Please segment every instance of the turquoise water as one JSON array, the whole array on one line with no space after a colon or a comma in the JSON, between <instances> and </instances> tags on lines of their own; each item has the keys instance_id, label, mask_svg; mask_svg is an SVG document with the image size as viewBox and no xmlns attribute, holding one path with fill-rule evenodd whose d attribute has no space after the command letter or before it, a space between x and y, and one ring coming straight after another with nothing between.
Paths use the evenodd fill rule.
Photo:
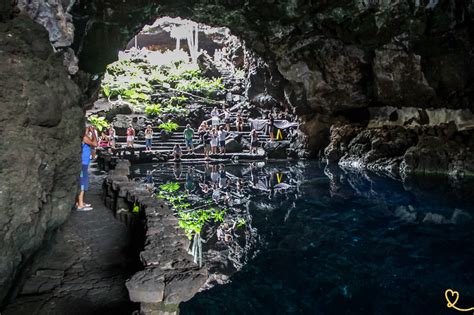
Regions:
<instances>
[{"instance_id":1,"label":"turquoise water","mask_svg":"<svg viewBox=\"0 0 474 315\"><path fill-rule=\"evenodd\" d=\"M278 163L248 165L225 165L226 186L212 182L212 167L159 167L154 180L156 185L178 178L184 184L193 182L191 193L208 199L198 183L221 190L220 195L230 195L230 208L240 215L250 214L246 227L251 231L233 235L245 252L241 257L242 266L228 269L229 281L197 294L194 298L180 306L181 314L461 314L447 308L443 292L449 288L459 291L460 297L457 306L474 307L474 203L472 183L451 183L445 179L432 178L403 183L389 178L366 173L347 173L337 169L327 169L315 163L301 162L296 164ZM213 235L204 231L203 236L209 238L202 248L204 252L213 249L224 251L229 244L213 241ZM221 200L214 200L222 206L227 205ZM139 170L144 175L146 167Z\"/></svg>"}]
</instances>

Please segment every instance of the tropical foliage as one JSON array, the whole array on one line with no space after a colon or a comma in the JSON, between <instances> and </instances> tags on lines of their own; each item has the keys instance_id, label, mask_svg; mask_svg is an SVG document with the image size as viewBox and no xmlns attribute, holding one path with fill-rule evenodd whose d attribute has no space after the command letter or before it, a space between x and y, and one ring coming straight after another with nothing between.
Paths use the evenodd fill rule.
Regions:
<instances>
[{"instance_id":1,"label":"tropical foliage","mask_svg":"<svg viewBox=\"0 0 474 315\"><path fill-rule=\"evenodd\" d=\"M183 52L150 52L146 53L137 51L119 53L119 61L113 63L108 66L101 84L101 90L104 96L111 100L122 100L129 103L138 109L143 110L150 116L158 116L166 114L185 115L189 112L186 108L186 104L189 99L189 95L182 95L188 93L208 97L224 89L221 79L210 79L203 76L197 65L190 63L188 55ZM157 104L154 95L158 91L170 92L178 94L166 100L158 100L163 104Z\"/></svg>"},{"instance_id":2,"label":"tropical foliage","mask_svg":"<svg viewBox=\"0 0 474 315\"><path fill-rule=\"evenodd\" d=\"M104 128L108 128L109 127L109 123L106 121L105 117L99 117L96 115L92 115L88 117L88 120L91 125L95 126L98 131L101 132Z\"/></svg>"},{"instance_id":3,"label":"tropical foliage","mask_svg":"<svg viewBox=\"0 0 474 315\"><path fill-rule=\"evenodd\" d=\"M198 234L201 232L202 228L206 222L223 222L226 211L226 209L218 209L214 207L206 207L197 209L191 209L191 205L189 201L188 194L180 192L181 186L178 182L169 182L168 183L161 185L157 197L168 201L177 212L176 213L178 217L179 226L183 229L190 240L196 232Z\"/></svg>"},{"instance_id":4,"label":"tropical foliage","mask_svg":"<svg viewBox=\"0 0 474 315\"><path fill-rule=\"evenodd\" d=\"M168 132L173 132L177 130L178 128L178 124L170 121L168 121L168 122L160 124L158 127Z\"/></svg>"}]
</instances>

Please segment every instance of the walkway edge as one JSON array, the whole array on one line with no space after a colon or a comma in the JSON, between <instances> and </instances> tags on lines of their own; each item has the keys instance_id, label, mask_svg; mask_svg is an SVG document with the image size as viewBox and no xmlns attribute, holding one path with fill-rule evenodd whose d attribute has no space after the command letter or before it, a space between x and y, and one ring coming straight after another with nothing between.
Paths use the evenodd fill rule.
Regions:
<instances>
[{"instance_id":1,"label":"walkway edge","mask_svg":"<svg viewBox=\"0 0 474 315\"><path fill-rule=\"evenodd\" d=\"M165 306L177 305L192 298L206 282L208 275L206 268L200 268L194 261L193 256L188 253L190 242L183 231L178 225L178 220L166 202L153 197L144 185L128 179L130 162L125 160L119 160L115 169L110 171L103 184L104 196L106 205L114 211L116 215L123 213L134 217L134 220L144 220L145 238L144 250L140 254L140 259L145 269L138 272L125 283L132 301L141 303L142 313L146 314L161 309ZM138 213L132 211L138 207Z\"/></svg>"}]
</instances>

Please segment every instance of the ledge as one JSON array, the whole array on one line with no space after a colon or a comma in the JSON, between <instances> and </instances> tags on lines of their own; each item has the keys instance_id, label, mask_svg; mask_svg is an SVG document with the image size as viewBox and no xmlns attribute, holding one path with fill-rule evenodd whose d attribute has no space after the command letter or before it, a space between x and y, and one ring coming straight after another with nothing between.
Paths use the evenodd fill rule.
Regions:
<instances>
[{"instance_id":1,"label":"ledge","mask_svg":"<svg viewBox=\"0 0 474 315\"><path fill-rule=\"evenodd\" d=\"M207 269L198 266L194 261L193 256L188 253L190 242L183 230L178 225L178 220L166 202L153 197L144 185L128 180L130 161L119 160L114 171L110 171L103 184L105 203L117 214L125 214L133 218L127 222L136 221L143 222L144 236L144 248L139 256L144 268L127 280L126 284L131 301L141 303L143 313L150 313L155 303L158 310L165 305L176 305L192 298L205 283L208 277ZM137 205L140 209L138 213L132 211Z\"/></svg>"}]
</instances>

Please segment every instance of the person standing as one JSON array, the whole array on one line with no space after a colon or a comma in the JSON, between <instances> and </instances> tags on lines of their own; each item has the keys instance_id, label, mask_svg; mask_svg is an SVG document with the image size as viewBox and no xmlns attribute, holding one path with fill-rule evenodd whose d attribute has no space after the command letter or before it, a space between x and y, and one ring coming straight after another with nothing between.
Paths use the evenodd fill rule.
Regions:
<instances>
[{"instance_id":1,"label":"person standing","mask_svg":"<svg viewBox=\"0 0 474 315\"><path fill-rule=\"evenodd\" d=\"M227 132L231 131L230 130L230 113L228 109L226 108L224 108L224 121Z\"/></svg>"},{"instance_id":2,"label":"person standing","mask_svg":"<svg viewBox=\"0 0 474 315\"><path fill-rule=\"evenodd\" d=\"M240 113L237 113L236 120L235 119L236 128L237 132L243 132L243 120Z\"/></svg>"},{"instance_id":3,"label":"person standing","mask_svg":"<svg viewBox=\"0 0 474 315\"><path fill-rule=\"evenodd\" d=\"M187 124L186 128L184 131L184 136L186 147L188 151L189 154L189 152L193 153L194 151L193 136L194 138L194 131L191 127L190 124Z\"/></svg>"},{"instance_id":4,"label":"person standing","mask_svg":"<svg viewBox=\"0 0 474 315\"><path fill-rule=\"evenodd\" d=\"M225 142L228 132L223 128L225 127L221 126L219 132L218 131L218 136L220 152L221 154L225 154Z\"/></svg>"},{"instance_id":5,"label":"person standing","mask_svg":"<svg viewBox=\"0 0 474 315\"><path fill-rule=\"evenodd\" d=\"M252 154L256 154L258 151L258 135L255 129L253 129L250 134L251 144L250 153Z\"/></svg>"},{"instance_id":6,"label":"person standing","mask_svg":"<svg viewBox=\"0 0 474 315\"><path fill-rule=\"evenodd\" d=\"M210 155L210 145L211 139L210 132L207 130L203 130L202 137L202 142L204 146L204 153L205 159L209 159L210 158L209 153Z\"/></svg>"},{"instance_id":7,"label":"person standing","mask_svg":"<svg viewBox=\"0 0 474 315\"><path fill-rule=\"evenodd\" d=\"M211 143L210 141L211 146L211 150L212 154L217 154L218 138L217 130L214 128L213 127L210 137L211 135Z\"/></svg>"},{"instance_id":8,"label":"person standing","mask_svg":"<svg viewBox=\"0 0 474 315\"><path fill-rule=\"evenodd\" d=\"M147 127L145 131L145 141L146 151L151 151L152 149L153 131L151 125L147 125Z\"/></svg>"},{"instance_id":9,"label":"person standing","mask_svg":"<svg viewBox=\"0 0 474 315\"><path fill-rule=\"evenodd\" d=\"M215 106L211 112L212 127L215 128L219 125L219 111L216 106Z\"/></svg>"},{"instance_id":10,"label":"person standing","mask_svg":"<svg viewBox=\"0 0 474 315\"><path fill-rule=\"evenodd\" d=\"M134 143L135 135L135 131L132 125L133 124L129 124L129 128L128 126L126 133L127 137L127 147L133 147Z\"/></svg>"},{"instance_id":11,"label":"person standing","mask_svg":"<svg viewBox=\"0 0 474 315\"><path fill-rule=\"evenodd\" d=\"M112 123L109 127L108 131L109 139L109 147L115 149L116 141L116 131L113 126Z\"/></svg>"},{"instance_id":12,"label":"person standing","mask_svg":"<svg viewBox=\"0 0 474 315\"><path fill-rule=\"evenodd\" d=\"M79 193L76 206L77 206L77 211L88 211L93 210L92 205L84 203L84 195L88 188L89 182L88 173L88 169L90 162L93 148L97 147L98 143L97 138L95 132L91 126L87 125L82 141L81 163L80 184L80 193Z\"/></svg>"},{"instance_id":13,"label":"person standing","mask_svg":"<svg viewBox=\"0 0 474 315\"><path fill-rule=\"evenodd\" d=\"M270 137L270 141L274 141L274 119L272 113L270 112L267 117L267 124L268 132Z\"/></svg>"},{"instance_id":14,"label":"person standing","mask_svg":"<svg viewBox=\"0 0 474 315\"><path fill-rule=\"evenodd\" d=\"M174 160L178 161L181 160L182 152L182 150L179 144L178 143L176 144L175 145L173 149L173 154Z\"/></svg>"}]
</instances>

